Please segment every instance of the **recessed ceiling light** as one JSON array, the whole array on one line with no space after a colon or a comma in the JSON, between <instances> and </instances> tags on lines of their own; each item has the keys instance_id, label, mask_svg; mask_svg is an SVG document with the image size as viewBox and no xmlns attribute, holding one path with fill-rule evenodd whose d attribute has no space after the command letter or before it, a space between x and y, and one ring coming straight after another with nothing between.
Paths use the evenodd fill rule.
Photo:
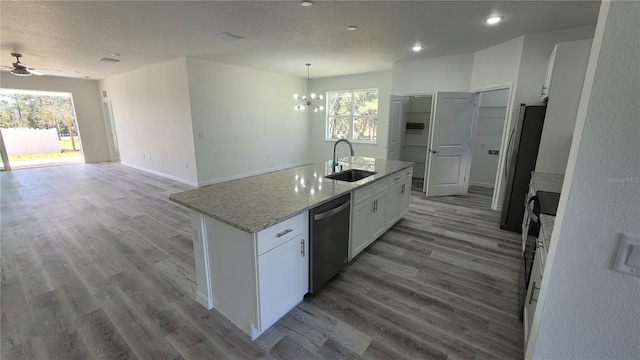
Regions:
<instances>
[{"instance_id":1,"label":"recessed ceiling light","mask_svg":"<svg viewBox=\"0 0 640 360\"><path fill-rule=\"evenodd\" d=\"M122 55L119 53L111 53L112 56L116 57L120 57Z\"/></svg>"},{"instance_id":2,"label":"recessed ceiling light","mask_svg":"<svg viewBox=\"0 0 640 360\"><path fill-rule=\"evenodd\" d=\"M502 20L504 18L501 16L492 16L486 20L486 23L491 25L496 24Z\"/></svg>"},{"instance_id":3,"label":"recessed ceiling light","mask_svg":"<svg viewBox=\"0 0 640 360\"><path fill-rule=\"evenodd\" d=\"M306 1L302 1L301 4L303 6L308 7L313 5L313 1L309 0L304 0Z\"/></svg>"},{"instance_id":4,"label":"recessed ceiling light","mask_svg":"<svg viewBox=\"0 0 640 360\"><path fill-rule=\"evenodd\" d=\"M416 45L412 47L412 50L416 52L417 52L421 51L424 47L421 45Z\"/></svg>"},{"instance_id":5,"label":"recessed ceiling light","mask_svg":"<svg viewBox=\"0 0 640 360\"><path fill-rule=\"evenodd\" d=\"M349 26L348 25L347 30L353 31L357 29L357 27L352 25L353 26Z\"/></svg>"}]
</instances>

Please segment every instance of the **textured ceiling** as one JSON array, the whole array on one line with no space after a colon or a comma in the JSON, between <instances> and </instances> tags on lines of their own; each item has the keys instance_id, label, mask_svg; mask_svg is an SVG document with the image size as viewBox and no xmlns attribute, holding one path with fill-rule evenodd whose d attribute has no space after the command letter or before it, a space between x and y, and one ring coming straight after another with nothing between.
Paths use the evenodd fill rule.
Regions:
<instances>
[{"instance_id":1,"label":"textured ceiling","mask_svg":"<svg viewBox=\"0 0 640 360\"><path fill-rule=\"evenodd\" d=\"M0 64L9 65L15 61L9 54L15 51L23 53L23 62L38 69L57 69L63 72L47 72L59 76L102 78L180 57L189 56L302 77L306 77L305 63L311 63L311 78L391 69L392 62L472 52L527 34L595 24L599 7L599 1L338 1L316 0L312 7L302 7L298 1L36 1L4 1L0 2ZM223 31L243 36L245 40L230 42L214 37ZM121 54L121 64L98 63L97 58L112 57L111 53ZM484 20L492 14L504 15L504 21L494 26L485 25ZM413 53L411 48L418 41L426 47L421 53ZM356 32L345 29L349 25L358 26Z\"/></svg>"}]
</instances>

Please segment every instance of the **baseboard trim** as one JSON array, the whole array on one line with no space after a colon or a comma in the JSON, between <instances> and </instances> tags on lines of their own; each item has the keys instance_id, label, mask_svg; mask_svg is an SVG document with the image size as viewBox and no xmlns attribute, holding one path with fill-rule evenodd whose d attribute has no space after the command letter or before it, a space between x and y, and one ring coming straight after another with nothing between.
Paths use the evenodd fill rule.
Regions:
<instances>
[{"instance_id":1,"label":"baseboard trim","mask_svg":"<svg viewBox=\"0 0 640 360\"><path fill-rule=\"evenodd\" d=\"M165 178L193 186L197 186L199 185L195 182L191 181L171 175L157 171L153 170L140 166L123 162L119 162L123 165L145 172Z\"/></svg>"},{"instance_id":2,"label":"baseboard trim","mask_svg":"<svg viewBox=\"0 0 640 360\"><path fill-rule=\"evenodd\" d=\"M309 162L299 162L301 163L296 163L272 168L255 171L227 177L223 178L204 181L202 182L198 182L198 187L206 186L237 179L252 176L288 169L300 166L309 164Z\"/></svg>"},{"instance_id":3,"label":"baseboard trim","mask_svg":"<svg viewBox=\"0 0 640 360\"><path fill-rule=\"evenodd\" d=\"M486 183L482 182L470 181L469 184L471 186L478 186L482 187L489 188L493 189L495 184L493 183Z\"/></svg>"},{"instance_id":4,"label":"baseboard trim","mask_svg":"<svg viewBox=\"0 0 640 360\"><path fill-rule=\"evenodd\" d=\"M213 302L208 299L207 296L206 296L199 292L196 292L196 301L206 308L207 310L211 310L213 307Z\"/></svg>"}]
</instances>

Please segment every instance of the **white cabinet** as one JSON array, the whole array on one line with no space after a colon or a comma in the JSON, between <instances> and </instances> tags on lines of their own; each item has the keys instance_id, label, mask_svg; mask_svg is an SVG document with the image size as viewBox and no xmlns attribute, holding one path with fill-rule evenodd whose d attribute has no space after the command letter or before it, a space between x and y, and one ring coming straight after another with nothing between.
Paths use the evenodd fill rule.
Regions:
<instances>
[{"instance_id":1,"label":"white cabinet","mask_svg":"<svg viewBox=\"0 0 640 360\"><path fill-rule=\"evenodd\" d=\"M412 169L408 169L393 175L391 182L392 184L388 193L386 216L387 222L387 226L391 226L394 224L408 211L412 176Z\"/></svg>"},{"instance_id":2,"label":"white cabinet","mask_svg":"<svg viewBox=\"0 0 640 360\"><path fill-rule=\"evenodd\" d=\"M249 233L202 214L193 214L192 221L197 237L193 242L196 249L197 301L209 309L214 308L254 340L301 301L308 290L309 267L308 248L309 221L308 212L304 212L256 233Z\"/></svg>"},{"instance_id":3,"label":"white cabinet","mask_svg":"<svg viewBox=\"0 0 640 360\"><path fill-rule=\"evenodd\" d=\"M350 253L350 259L357 255L387 229L386 216L388 179L383 179L380 183L375 183L367 186L363 189L360 189L360 194L369 192L372 196L366 197L353 207L351 219L351 243L349 247Z\"/></svg>"},{"instance_id":4,"label":"white cabinet","mask_svg":"<svg viewBox=\"0 0 640 360\"><path fill-rule=\"evenodd\" d=\"M350 258L354 257L370 244L372 240L370 229L371 219L371 215L373 212L373 201L367 201L354 207L353 211L351 227L352 233L350 248Z\"/></svg>"},{"instance_id":5,"label":"white cabinet","mask_svg":"<svg viewBox=\"0 0 640 360\"><path fill-rule=\"evenodd\" d=\"M591 39L559 43L554 51L552 68L549 73L550 77L550 82L548 90L548 100L542 133L541 135L535 171L564 174L567 166L579 105L591 48Z\"/></svg>"},{"instance_id":6,"label":"white cabinet","mask_svg":"<svg viewBox=\"0 0 640 360\"><path fill-rule=\"evenodd\" d=\"M537 304L544 268L547 253L546 252L546 247L544 241L544 233L541 227L537 243L537 247L525 300L524 309L525 350L527 347L527 342L528 342L534 315L536 310Z\"/></svg>"},{"instance_id":7,"label":"white cabinet","mask_svg":"<svg viewBox=\"0 0 640 360\"><path fill-rule=\"evenodd\" d=\"M352 197L354 203L352 211L350 250L350 260L356 256L398 221L407 211L409 204L409 196L411 183L412 167L395 173L388 177L356 190Z\"/></svg>"},{"instance_id":8,"label":"white cabinet","mask_svg":"<svg viewBox=\"0 0 640 360\"><path fill-rule=\"evenodd\" d=\"M258 290L260 326L261 330L265 330L298 304L308 289L308 242L306 238L300 235L266 252L258 257Z\"/></svg>"},{"instance_id":9,"label":"white cabinet","mask_svg":"<svg viewBox=\"0 0 640 360\"><path fill-rule=\"evenodd\" d=\"M534 259L532 272L525 300L524 313L525 341L528 342L532 324L537 304L537 299L539 295L540 286L542 281L542 264L541 257L542 259L540 248L539 248ZM527 345L526 343L525 343L525 350Z\"/></svg>"},{"instance_id":10,"label":"white cabinet","mask_svg":"<svg viewBox=\"0 0 640 360\"><path fill-rule=\"evenodd\" d=\"M549 58L546 76L544 82L542 86L541 94L541 98L544 102L549 98L549 91L551 86L551 82L555 65L558 44L557 46L556 44Z\"/></svg>"},{"instance_id":11,"label":"white cabinet","mask_svg":"<svg viewBox=\"0 0 640 360\"><path fill-rule=\"evenodd\" d=\"M387 202L386 215L387 225L390 226L398 220L399 216L401 193L404 184L399 184L389 189Z\"/></svg>"},{"instance_id":12,"label":"white cabinet","mask_svg":"<svg viewBox=\"0 0 640 360\"><path fill-rule=\"evenodd\" d=\"M385 193L380 194L373 198L373 212L371 215L371 225L370 223L371 242L384 233L384 231L388 228L386 220L387 193L388 192L383 192Z\"/></svg>"},{"instance_id":13,"label":"white cabinet","mask_svg":"<svg viewBox=\"0 0 640 360\"><path fill-rule=\"evenodd\" d=\"M409 209L410 196L411 190L412 180L410 176L408 179L405 179L405 183L401 186L400 192L400 196L398 210L398 215L397 220L404 216Z\"/></svg>"}]
</instances>

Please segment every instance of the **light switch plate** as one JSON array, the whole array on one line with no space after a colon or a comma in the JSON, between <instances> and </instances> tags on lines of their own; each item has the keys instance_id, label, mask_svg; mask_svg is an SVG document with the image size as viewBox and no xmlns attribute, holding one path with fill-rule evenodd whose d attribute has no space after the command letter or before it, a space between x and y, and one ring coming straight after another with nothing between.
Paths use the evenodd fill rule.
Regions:
<instances>
[{"instance_id":1,"label":"light switch plate","mask_svg":"<svg viewBox=\"0 0 640 360\"><path fill-rule=\"evenodd\" d=\"M634 236L623 232L614 266L615 271L640 277L640 238Z\"/></svg>"}]
</instances>

